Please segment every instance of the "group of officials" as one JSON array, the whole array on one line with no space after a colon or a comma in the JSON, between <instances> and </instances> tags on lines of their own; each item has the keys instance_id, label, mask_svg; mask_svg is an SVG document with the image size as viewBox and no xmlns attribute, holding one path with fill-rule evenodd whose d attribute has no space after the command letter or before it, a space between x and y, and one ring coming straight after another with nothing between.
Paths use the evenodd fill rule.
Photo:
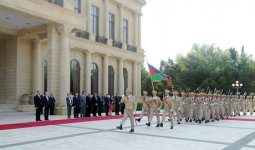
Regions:
<instances>
[{"instance_id":1,"label":"group of officials","mask_svg":"<svg viewBox=\"0 0 255 150\"><path fill-rule=\"evenodd\" d=\"M54 114L55 103L56 101L52 93L50 96L48 92L45 92L45 95L41 95L41 92L39 91L37 91L37 93L34 97L34 103L36 111L36 121L42 121L40 117L40 115L44 112L44 118L45 120L49 120L49 114L51 115L55 115ZM44 110L43 109L44 107Z\"/></svg>"},{"instance_id":2,"label":"group of officials","mask_svg":"<svg viewBox=\"0 0 255 150\"><path fill-rule=\"evenodd\" d=\"M86 94L83 90L80 96L78 92L76 92L73 96L69 93L67 93L66 101L67 107L67 116L70 120L72 112L72 108L73 110L74 119L75 118L91 117L93 114L93 117L100 116L102 116L102 112L104 107L106 116L112 115L113 105L115 105L115 114L118 115L121 110L122 114L124 113L124 107L126 107L122 104L120 104L120 101L122 97L117 95L116 93L116 96L111 96L107 94L105 95L107 96L100 96L96 93L94 93L94 95L89 94L91 93Z\"/></svg>"},{"instance_id":3,"label":"group of officials","mask_svg":"<svg viewBox=\"0 0 255 150\"><path fill-rule=\"evenodd\" d=\"M143 117L147 112L147 121L146 125L150 127L152 119L156 115L157 123L156 127L162 127L165 121L167 116L169 116L170 125L170 129L173 129L174 125L174 118L177 117L177 124L181 124L181 121L184 120L187 122L192 122L201 123L204 121L205 123L214 122L215 120L219 121L221 119L227 118L231 116L235 116L246 115L248 111L252 116L255 109L255 100L253 96L237 95L227 95L215 93L196 93L192 92L188 93L183 92L182 91L180 95L178 91L174 91L172 96L169 95L170 91L166 89L162 98L158 97L155 90L152 91L152 96L147 96L148 92L143 90L143 96L139 98L133 96L130 89L126 89L126 95L121 100L126 106L122 120L120 124L117 128L121 130L123 125L129 116L130 120L131 126L130 132L134 132L134 122L136 121L140 122ZM143 104L141 113L139 117L135 119L134 116L136 109L136 101L141 101ZM163 113L160 121L160 111L163 106Z\"/></svg>"}]
</instances>

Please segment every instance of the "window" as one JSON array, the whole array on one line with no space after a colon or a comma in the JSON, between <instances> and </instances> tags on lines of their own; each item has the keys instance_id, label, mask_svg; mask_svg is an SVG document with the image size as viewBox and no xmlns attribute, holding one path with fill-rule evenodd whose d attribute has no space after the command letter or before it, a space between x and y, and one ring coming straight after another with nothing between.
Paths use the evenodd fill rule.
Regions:
<instances>
[{"instance_id":1,"label":"window","mask_svg":"<svg viewBox=\"0 0 255 150\"><path fill-rule=\"evenodd\" d=\"M109 66L108 69L108 94L113 95L114 95L114 70L112 66Z\"/></svg>"},{"instance_id":2,"label":"window","mask_svg":"<svg viewBox=\"0 0 255 150\"><path fill-rule=\"evenodd\" d=\"M81 0L74 0L74 12L77 13L81 13Z\"/></svg>"},{"instance_id":3,"label":"window","mask_svg":"<svg viewBox=\"0 0 255 150\"><path fill-rule=\"evenodd\" d=\"M123 20L123 43L127 44L128 42L128 20L124 19Z\"/></svg>"},{"instance_id":4,"label":"window","mask_svg":"<svg viewBox=\"0 0 255 150\"><path fill-rule=\"evenodd\" d=\"M47 1L56 5L63 7L63 0L44 0Z\"/></svg>"},{"instance_id":5,"label":"window","mask_svg":"<svg viewBox=\"0 0 255 150\"><path fill-rule=\"evenodd\" d=\"M91 6L91 32L94 34L98 35L99 21L99 9L95 6Z\"/></svg>"},{"instance_id":6,"label":"window","mask_svg":"<svg viewBox=\"0 0 255 150\"><path fill-rule=\"evenodd\" d=\"M44 72L44 78L43 76L44 82L44 92L48 91L47 90L47 62L46 59L43 63L43 68L44 66L43 72L44 70L43 74Z\"/></svg>"},{"instance_id":7,"label":"window","mask_svg":"<svg viewBox=\"0 0 255 150\"><path fill-rule=\"evenodd\" d=\"M114 18L115 18L113 14L111 13L109 13L109 19L108 17L109 27L109 37L110 39L114 39Z\"/></svg>"},{"instance_id":8,"label":"window","mask_svg":"<svg viewBox=\"0 0 255 150\"><path fill-rule=\"evenodd\" d=\"M78 61L76 60L71 60L70 65L70 92L74 94L75 93L80 91L80 65Z\"/></svg>"},{"instance_id":9,"label":"window","mask_svg":"<svg viewBox=\"0 0 255 150\"><path fill-rule=\"evenodd\" d=\"M98 94L98 68L96 64L94 63L92 64L91 65L91 93L93 93L97 92Z\"/></svg>"},{"instance_id":10,"label":"window","mask_svg":"<svg viewBox=\"0 0 255 150\"><path fill-rule=\"evenodd\" d=\"M123 68L124 84L124 89L125 91L128 87L128 73L126 68Z\"/></svg>"}]
</instances>

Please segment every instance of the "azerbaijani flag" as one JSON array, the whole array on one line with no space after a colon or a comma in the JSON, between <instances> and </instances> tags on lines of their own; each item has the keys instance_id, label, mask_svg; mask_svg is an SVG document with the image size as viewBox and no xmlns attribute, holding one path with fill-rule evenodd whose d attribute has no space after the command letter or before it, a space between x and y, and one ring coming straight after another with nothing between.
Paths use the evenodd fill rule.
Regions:
<instances>
[{"instance_id":1,"label":"azerbaijani flag","mask_svg":"<svg viewBox=\"0 0 255 150\"><path fill-rule=\"evenodd\" d=\"M151 77L152 81L157 81L166 80L169 85L171 82L171 77L168 75L163 73L159 70L157 69L153 66L149 64L148 65L149 70Z\"/></svg>"}]
</instances>

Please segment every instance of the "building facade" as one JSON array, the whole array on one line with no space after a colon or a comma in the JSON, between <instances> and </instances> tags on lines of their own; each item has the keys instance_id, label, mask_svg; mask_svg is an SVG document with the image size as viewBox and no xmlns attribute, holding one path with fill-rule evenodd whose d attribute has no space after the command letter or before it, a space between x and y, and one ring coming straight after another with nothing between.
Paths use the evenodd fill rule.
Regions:
<instances>
[{"instance_id":1,"label":"building facade","mask_svg":"<svg viewBox=\"0 0 255 150\"><path fill-rule=\"evenodd\" d=\"M17 0L0 0L0 80L1 84L0 93L0 111L13 110L27 111L32 108L33 101L31 95L36 93L37 90L53 93L57 101L57 113L62 114L65 110L65 98L67 93L72 92L79 92L83 90L87 93L92 93L96 92L101 95L110 94L124 94L124 89L128 87L132 88L134 95L140 95L141 91L141 66L144 61L144 52L141 46L141 9L146 4L145 0L25 0L21 1Z\"/></svg>"}]
</instances>

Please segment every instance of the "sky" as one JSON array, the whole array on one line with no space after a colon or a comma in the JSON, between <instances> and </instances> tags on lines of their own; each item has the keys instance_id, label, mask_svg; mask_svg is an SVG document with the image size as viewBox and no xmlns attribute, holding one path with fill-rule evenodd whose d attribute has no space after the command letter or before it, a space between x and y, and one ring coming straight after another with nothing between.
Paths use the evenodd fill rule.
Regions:
<instances>
[{"instance_id":1,"label":"sky","mask_svg":"<svg viewBox=\"0 0 255 150\"><path fill-rule=\"evenodd\" d=\"M240 51L243 44L246 52L255 56L255 0L147 0L147 4L142 9L143 12L141 29L142 39L142 47L145 51L146 61L158 68L160 64L160 60L165 60L170 57L171 59L175 60L176 55L180 54L184 55L191 50L193 44L214 44L224 50L233 47Z\"/></svg>"}]
</instances>

